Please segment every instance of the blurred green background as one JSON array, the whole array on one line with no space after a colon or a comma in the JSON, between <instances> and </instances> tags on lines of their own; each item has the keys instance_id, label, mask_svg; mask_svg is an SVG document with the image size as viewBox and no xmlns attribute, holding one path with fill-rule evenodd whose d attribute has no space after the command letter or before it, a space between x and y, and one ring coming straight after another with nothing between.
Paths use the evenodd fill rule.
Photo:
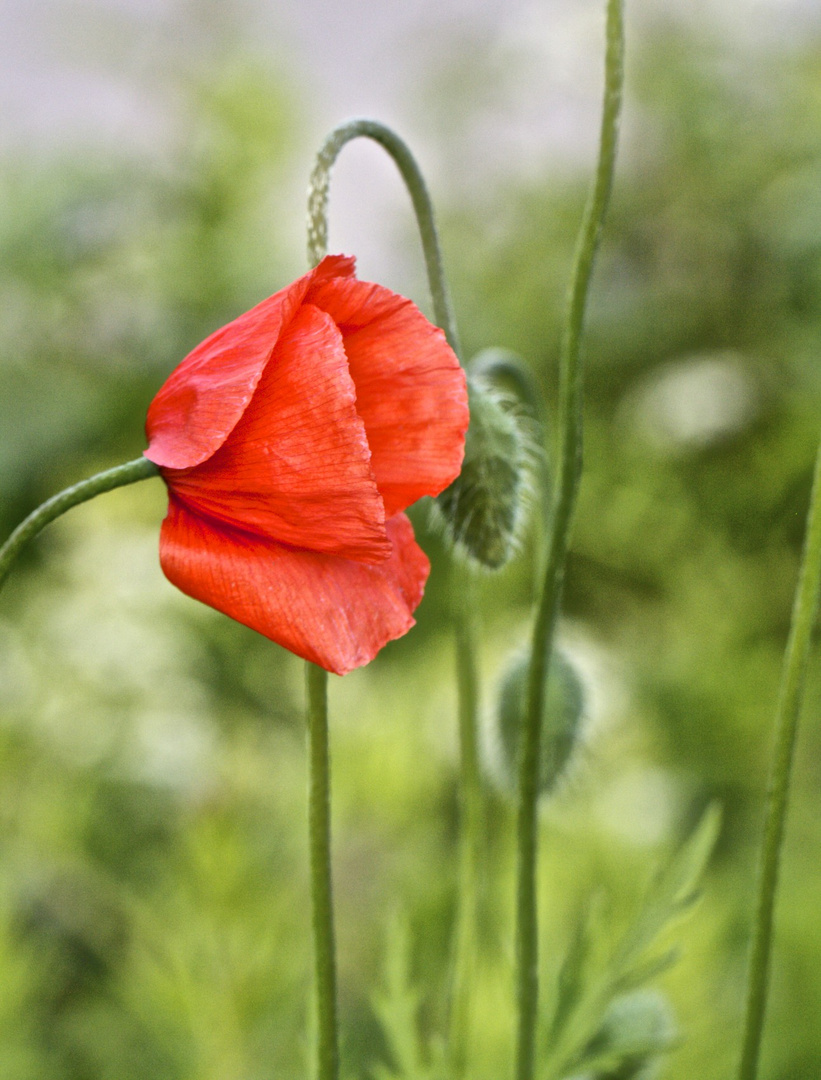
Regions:
<instances>
[{"instance_id":1,"label":"blurred green background","mask_svg":"<svg viewBox=\"0 0 821 1080\"><path fill-rule=\"evenodd\" d=\"M788 46L752 49L659 17L631 44L624 149L592 298L587 345L586 465L559 635L587 685L586 744L570 780L542 814L543 974L548 993L576 915L591 894L601 895L612 935L629 922L653 867L713 798L722 802L725 823L699 911L679 930L683 959L661 980L682 1037L661 1070L669 1080L720 1080L734 1071L772 721L821 416L821 37L809 33ZM263 1080L306 1075L310 977L301 663L268 642L172 590L156 560L165 490L153 480L74 510L39 539L3 591L0 621L0 1080ZM0 529L4 537L32 507L69 482L142 453L144 410L168 372L207 333L305 270L293 238L304 207L292 181L312 164L307 87L274 63L230 48L167 81L180 122L153 164L126 149L6 153L0 181ZM446 555L421 506L414 521L435 568L414 632L388 647L368 669L331 681L335 862L345 1076L362 1077L390 1058L372 1006L397 926L409 924L422 1027L434 1036L443 1019L448 935L455 909L457 739ZM564 290L591 163L585 151L554 169L502 167L480 182L459 158L460 138L509 76L504 57L465 34L460 52L427 67L417 106L444 181L434 193L466 356L495 343L517 349L532 365L552 410ZM785 858L763 1076L783 1080L821 1078L821 738L818 657L813 655ZM486 962L477 984L475 1078L506 1076L512 1043L512 805L497 789L492 723L495 688L527 632L533 584L533 541L526 540L519 560L497 577L482 577L482 684L490 810L486 858ZM427 303L408 211L368 223L394 245L397 278L382 282Z\"/></svg>"}]
</instances>

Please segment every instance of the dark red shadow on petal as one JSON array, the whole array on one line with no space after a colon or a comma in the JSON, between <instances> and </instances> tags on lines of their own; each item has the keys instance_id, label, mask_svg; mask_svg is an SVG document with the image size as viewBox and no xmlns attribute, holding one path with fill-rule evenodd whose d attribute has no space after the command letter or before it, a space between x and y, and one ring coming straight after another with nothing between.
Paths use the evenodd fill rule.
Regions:
<instances>
[{"instance_id":1,"label":"dark red shadow on petal","mask_svg":"<svg viewBox=\"0 0 821 1080\"><path fill-rule=\"evenodd\" d=\"M389 517L425 495L435 496L454 480L461 468L464 451L464 439L469 420L465 375L441 330L433 326L411 302L380 286L352 279L334 279L312 284L307 297L332 316L341 331L357 395L357 409L364 422L372 457L371 464Z\"/></svg>"}]
</instances>

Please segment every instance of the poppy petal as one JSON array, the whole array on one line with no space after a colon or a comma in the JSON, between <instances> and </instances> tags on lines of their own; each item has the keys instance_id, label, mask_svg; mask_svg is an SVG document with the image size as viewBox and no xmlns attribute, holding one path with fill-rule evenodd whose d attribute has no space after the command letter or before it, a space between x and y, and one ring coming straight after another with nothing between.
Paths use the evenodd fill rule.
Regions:
<instances>
[{"instance_id":1,"label":"poppy petal","mask_svg":"<svg viewBox=\"0 0 821 1080\"><path fill-rule=\"evenodd\" d=\"M341 256L330 256L315 269L212 334L188 355L171 374L149 407L146 425L149 447L145 455L157 465L170 468L190 468L209 458L222 444L233 429L250 401L282 328L290 321L312 283L328 279L342 280L354 273L354 260Z\"/></svg>"},{"instance_id":2,"label":"poppy petal","mask_svg":"<svg viewBox=\"0 0 821 1080\"><path fill-rule=\"evenodd\" d=\"M248 407L223 445L206 462L188 471L164 470L168 485L194 512L290 545L374 563L388 558L392 549L386 535L384 506L373 476L365 429L355 407L355 392L340 334L330 317L311 304L303 304L282 334Z\"/></svg>"},{"instance_id":3,"label":"poppy petal","mask_svg":"<svg viewBox=\"0 0 821 1080\"><path fill-rule=\"evenodd\" d=\"M411 302L380 286L351 279L336 279L312 283L307 299L328 313L340 328L356 389L357 409L364 422L372 455L372 468L389 517L425 495L436 495L451 483L460 472L469 417L464 372L440 329L433 326Z\"/></svg>"},{"instance_id":4,"label":"poppy petal","mask_svg":"<svg viewBox=\"0 0 821 1080\"><path fill-rule=\"evenodd\" d=\"M370 565L323 554L290 548L268 539L201 518L170 495L169 512L162 526L160 548L161 565L168 579L183 592L219 610L327 670L341 674L368 663L387 642L403 635L414 623L412 612L420 601L429 571L429 562L415 541L409 519L399 514L386 524L393 547L391 558L380 564Z\"/></svg>"}]
</instances>

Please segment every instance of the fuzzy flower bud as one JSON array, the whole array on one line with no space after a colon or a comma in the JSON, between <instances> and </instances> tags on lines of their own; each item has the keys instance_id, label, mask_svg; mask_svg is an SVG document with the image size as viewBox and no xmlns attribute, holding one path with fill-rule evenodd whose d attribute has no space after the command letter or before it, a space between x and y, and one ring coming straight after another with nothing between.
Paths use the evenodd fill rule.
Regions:
<instances>
[{"instance_id":1,"label":"fuzzy flower bud","mask_svg":"<svg viewBox=\"0 0 821 1080\"><path fill-rule=\"evenodd\" d=\"M460 476L435 500L445 532L459 552L487 569L498 570L508 562L516 550L524 522L524 511L529 491L529 468L532 452L525 422L513 404L480 377L468 376L468 397L470 421L465 444L465 456Z\"/></svg>"},{"instance_id":2,"label":"fuzzy flower bud","mask_svg":"<svg viewBox=\"0 0 821 1080\"><path fill-rule=\"evenodd\" d=\"M539 789L542 795L550 794L556 787L565 772L580 738L585 708L584 691L579 674L564 654L554 650L549 664L540 754ZM502 683L497 714L499 742L506 777L514 787L518 771L518 759L526 706L529 659L523 655L510 670Z\"/></svg>"},{"instance_id":3,"label":"fuzzy flower bud","mask_svg":"<svg viewBox=\"0 0 821 1080\"><path fill-rule=\"evenodd\" d=\"M665 997L654 991L638 991L615 999L608 1008L598 1032L587 1046L585 1056L597 1063L591 1075L606 1080L612 1077L618 1080L650 1080L656 1073L656 1068L660 1055L669 1050L675 1041L676 1029L671 1010Z\"/></svg>"}]
</instances>

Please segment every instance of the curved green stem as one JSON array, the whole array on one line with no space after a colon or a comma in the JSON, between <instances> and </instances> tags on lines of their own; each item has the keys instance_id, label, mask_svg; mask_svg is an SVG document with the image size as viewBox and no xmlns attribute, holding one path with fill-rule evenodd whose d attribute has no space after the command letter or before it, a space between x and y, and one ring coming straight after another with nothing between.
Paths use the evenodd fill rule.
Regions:
<instances>
[{"instance_id":1,"label":"curved green stem","mask_svg":"<svg viewBox=\"0 0 821 1080\"><path fill-rule=\"evenodd\" d=\"M406 143L388 127L376 121L361 118L342 123L328 135L318 153L310 179L308 197L308 262L315 267L327 253L329 189L332 169L342 148L353 139L365 136L382 146L394 160L410 195L419 228L435 319L455 353L459 353L458 338L446 281L432 203L421 171ZM330 840L327 812L329 797L326 744L323 758L320 746L320 735L312 719L311 840L312 885L314 893L314 927L316 955L317 998L319 1017L319 1056L320 1080L332 1080L338 1069L336 1030L334 938L331 899L330 861ZM474 666L459 647L464 666L460 668L460 716L471 711L475 737L476 676ZM308 665L308 681L311 710L325 710L325 681L320 692L319 680L325 673L315 674ZM461 946L457 943L457 965L461 966ZM321 818L319 803L325 805L325 820ZM324 768L324 781L316 772Z\"/></svg>"},{"instance_id":2,"label":"curved green stem","mask_svg":"<svg viewBox=\"0 0 821 1080\"><path fill-rule=\"evenodd\" d=\"M313 931L315 958L315 984L318 1043L317 1050L317 1080L338 1080L339 1058L337 1029L335 940L332 893L330 819L330 763L328 741L327 672L309 661L306 665L306 681L310 769L309 792L309 841Z\"/></svg>"},{"instance_id":3,"label":"curved green stem","mask_svg":"<svg viewBox=\"0 0 821 1080\"><path fill-rule=\"evenodd\" d=\"M358 118L339 125L327 137L318 154L309 185L308 208L308 258L311 265L317 265L327 253L328 219L327 209L331 170L342 148L355 138L366 137L376 142L386 150L397 166L411 198L420 233L436 323L442 328L451 347L459 355L458 337L445 276L432 202L420 169L407 144L388 127L374 120Z\"/></svg>"},{"instance_id":4,"label":"curved green stem","mask_svg":"<svg viewBox=\"0 0 821 1080\"><path fill-rule=\"evenodd\" d=\"M146 458L142 457L95 475L68 488L49 499L35 510L14 530L0 550L0 588L4 582L22 549L50 523L71 508L100 494L159 474L159 468Z\"/></svg>"},{"instance_id":5,"label":"curved green stem","mask_svg":"<svg viewBox=\"0 0 821 1080\"><path fill-rule=\"evenodd\" d=\"M448 1053L453 1080L460 1080L465 1074L470 1036L470 1003L474 989L478 948L479 903L484 815L478 734L479 682L476 661L476 617L475 582L472 568L452 563L453 584L452 593L459 709L460 775L460 816L458 889L449 1010Z\"/></svg>"},{"instance_id":6,"label":"curved green stem","mask_svg":"<svg viewBox=\"0 0 821 1080\"><path fill-rule=\"evenodd\" d=\"M812 632L817 612L821 585L821 446L819 446L809 511L802 563L795 598L790 632L786 650L776 717L775 745L770 777L767 814L762 848L756 916L749 972L743 1047L738 1080L756 1080L766 1010L774 913L795 746Z\"/></svg>"},{"instance_id":7,"label":"curved green stem","mask_svg":"<svg viewBox=\"0 0 821 1080\"><path fill-rule=\"evenodd\" d=\"M537 816L538 770L547 664L559 608L565 564L581 472L583 383L580 345L592 269L613 180L623 81L624 51L623 0L607 0L607 16L604 102L596 176L582 223L569 290L567 315L560 360L559 438L560 446L557 490L544 579L534 625L519 776L519 803L517 823L518 864L516 941L518 1026L515 1080L533 1080L538 994L538 938L536 880L538 831Z\"/></svg>"}]
</instances>

